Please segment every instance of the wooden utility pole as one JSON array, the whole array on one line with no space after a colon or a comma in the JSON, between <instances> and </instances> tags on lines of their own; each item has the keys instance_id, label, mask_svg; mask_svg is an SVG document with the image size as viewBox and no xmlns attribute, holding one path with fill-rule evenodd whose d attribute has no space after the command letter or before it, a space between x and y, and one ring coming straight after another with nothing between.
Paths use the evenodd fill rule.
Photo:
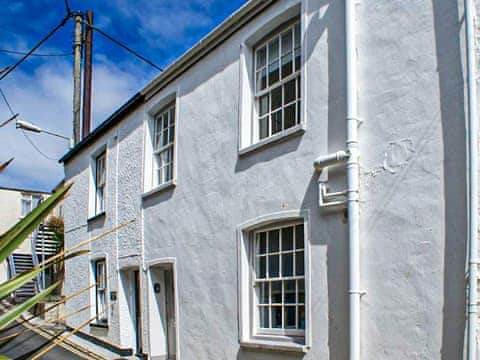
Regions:
<instances>
[{"instance_id":1,"label":"wooden utility pole","mask_svg":"<svg viewBox=\"0 0 480 360\"><path fill-rule=\"evenodd\" d=\"M83 98L83 105L82 128L82 138L84 138L89 134L91 127L91 106L92 84L92 61L93 39L93 30L91 27L93 24L93 11L87 11L86 14L85 39L84 59Z\"/></svg>"},{"instance_id":2,"label":"wooden utility pole","mask_svg":"<svg viewBox=\"0 0 480 360\"><path fill-rule=\"evenodd\" d=\"M74 40L73 44L74 52L73 77L73 85L74 89L73 94L73 140L75 146L80 140L80 116L81 94L81 68L82 46L82 24L83 18L81 12L75 12L74 15Z\"/></svg>"}]
</instances>

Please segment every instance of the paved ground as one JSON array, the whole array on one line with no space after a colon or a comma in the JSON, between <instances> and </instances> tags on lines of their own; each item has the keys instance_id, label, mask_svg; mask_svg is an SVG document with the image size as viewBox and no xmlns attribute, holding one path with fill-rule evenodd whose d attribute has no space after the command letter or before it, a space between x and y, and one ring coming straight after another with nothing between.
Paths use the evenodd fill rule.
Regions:
<instances>
[{"instance_id":1,"label":"paved ground","mask_svg":"<svg viewBox=\"0 0 480 360\"><path fill-rule=\"evenodd\" d=\"M31 330L25 333L15 337L14 339L4 346L0 348L0 353L16 360L25 360L30 359L35 352L48 346L51 343L46 339ZM57 345L40 359L49 360L60 360L64 359L73 360L82 359L82 358ZM0 333L0 337L4 337L8 334L13 334L25 328L21 326L18 326L14 329Z\"/></svg>"}]
</instances>

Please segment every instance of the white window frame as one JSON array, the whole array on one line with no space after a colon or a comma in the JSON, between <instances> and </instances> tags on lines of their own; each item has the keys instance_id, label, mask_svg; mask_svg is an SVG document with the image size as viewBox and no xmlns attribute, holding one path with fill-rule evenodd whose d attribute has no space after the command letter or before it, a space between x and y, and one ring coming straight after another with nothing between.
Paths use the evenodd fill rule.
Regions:
<instances>
[{"instance_id":1,"label":"white window frame","mask_svg":"<svg viewBox=\"0 0 480 360\"><path fill-rule=\"evenodd\" d=\"M177 179L178 151L177 147L178 139L179 102L178 94L179 90L178 88L173 92L160 94L156 97L157 101L150 101L151 105L145 108L144 137L144 146L143 161L144 165L143 178L143 191L142 198L148 197L154 194L171 188L176 186ZM154 149L155 143L156 118L165 110L174 107L174 124L173 143L158 149ZM156 183L154 173L156 168L154 158L159 153L169 148L172 148L173 160L171 178L167 181L160 183Z\"/></svg>"},{"instance_id":2,"label":"white window frame","mask_svg":"<svg viewBox=\"0 0 480 360\"><path fill-rule=\"evenodd\" d=\"M240 47L240 56L239 60L240 72L240 102L238 148L238 155L242 156L271 144L279 142L303 134L307 128L306 110L307 104L307 66L306 61L307 41L306 22L307 24L306 0L280 2L270 8L266 13L263 19L259 21L252 27L252 31L246 33ZM297 74L286 77L284 82L299 77L300 89L296 88L295 103L298 97L298 90L301 94L300 105L295 112L299 112L299 122L268 137L260 139L259 135L258 108L256 96L263 93L256 94L256 58L255 54L258 47L279 35L296 22L300 23L300 68ZM275 87L282 86L276 82ZM282 91L282 103L283 101L283 89Z\"/></svg>"},{"instance_id":3,"label":"white window frame","mask_svg":"<svg viewBox=\"0 0 480 360\"><path fill-rule=\"evenodd\" d=\"M106 175L107 171L106 162L107 161L106 154L106 148L102 152L95 157L95 214L99 214L105 212L105 205ZM99 165L103 165L103 183L99 184L99 169Z\"/></svg>"},{"instance_id":4,"label":"white window frame","mask_svg":"<svg viewBox=\"0 0 480 360\"><path fill-rule=\"evenodd\" d=\"M92 324L103 326L108 326L109 315L109 311L107 310L109 306L108 293L108 277L107 258L102 256L91 259L91 267L93 283L94 284L92 296L92 303L95 305L92 307L93 315L96 317ZM98 264L103 263L104 270L103 268L104 283L102 288L99 287L98 282ZM99 309L99 296L103 296L103 309ZM103 294L99 295L99 290L103 292ZM103 313L101 318L98 316Z\"/></svg>"},{"instance_id":5,"label":"white window frame","mask_svg":"<svg viewBox=\"0 0 480 360\"><path fill-rule=\"evenodd\" d=\"M238 282L239 286L238 293L239 298L240 342L242 346L256 348L260 347L291 351L307 352L311 345L311 312L310 289L310 243L309 210L293 210L265 215L246 222L237 228L238 248L239 277ZM258 329L256 317L257 313L253 273L255 269L252 259L254 254L254 234L258 231L281 228L285 226L304 223L304 249L305 319L305 330L281 329Z\"/></svg>"},{"instance_id":6,"label":"white window frame","mask_svg":"<svg viewBox=\"0 0 480 360\"><path fill-rule=\"evenodd\" d=\"M88 211L88 221L96 218L105 214L106 212L107 199L108 181L108 151L106 143L104 143L94 150L90 155L90 174L89 178ZM97 176L97 159L104 154L105 158L105 183L103 189L103 208L101 211L97 206L98 201Z\"/></svg>"},{"instance_id":7,"label":"white window frame","mask_svg":"<svg viewBox=\"0 0 480 360\"><path fill-rule=\"evenodd\" d=\"M171 102L161 109L155 116L153 120L153 132L152 141L153 145L152 154L152 182L151 186L152 188L160 186L172 181L174 177L174 164L176 160L175 155L175 131L176 125L175 102ZM165 133L167 138L167 143L160 147L158 143ZM163 154L170 154L171 158L169 162L163 163ZM165 178L165 170L169 168L169 176ZM167 127L164 127L164 121L166 121Z\"/></svg>"},{"instance_id":8,"label":"white window frame","mask_svg":"<svg viewBox=\"0 0 480 360\"><path fill-rule=\"evenodd\" d=\"M256 111L254 121L253 142L257 142L268 139L278 134L280 135L289 129L301 124L301 104L302 100L301 93L302 75L301 77L302 55L301 57L302 49L301 22L300 17L281 25L276 29L265 39L255 45L253 55L254 93ZM282 42L283 34L289 33L292 35L290 52L292 57L291 59L292 73L284 77L282 74L282 58L287 54L283 54ZM276 61L278 65L278 75L279 79L271 85L269 83L269 54L270 44L276 40L278 47L278 53ZM295 81L294 89L295 95L292 101L285 103L285 84ZM294 124L285 129L285 109L294 106ZM282 116L281 130L273 134L273 115L280 112ZM280 106L272 110L272 93L279 88L281 92ZM262 118L267 118L268 130L268 135L261 138L260 132L260 122ZM264 70L265 74L266 87L259 90L257 75ZM260 107L261 99L266 97L268 100L268 111L262 116L260 113ZM263 49L265 50L265 64L259 68L257 68L258 53ZM301 44L296 47L297 35ZM296 55L297 49L301 58L297 59Z\"/></svg>"},{"instance_id":9,"label":"white window frame","mask_svg":"<svg viewBox=\"0 0 480 360\"><path fill-rule=\"evenodd\" d=\"M21 218L25 217L29 213L39 205L43 200L43 196L39 194L23 193L21 195ZM28 205L29 211L25 214L23 213L24 207L24 203L28 203ZM34 200L38 200L35 206L34 205Z\"/></svg>"}]
</instances>

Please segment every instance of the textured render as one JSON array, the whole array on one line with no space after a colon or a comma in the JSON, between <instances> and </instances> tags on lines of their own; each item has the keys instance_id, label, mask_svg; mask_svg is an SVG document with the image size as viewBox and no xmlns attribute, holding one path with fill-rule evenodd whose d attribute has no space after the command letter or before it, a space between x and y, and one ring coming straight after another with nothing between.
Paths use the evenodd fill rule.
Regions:
<instances>
[{"instance_id":1,"label":"textured render","mask_svg":"<svg viewBox=\"0 0 480 360\"><path fill-rule=\"evenodd\" d=\"M239 81L239 46L251 32L293 1L279 1L175 81L96 142L65 165L66 178L76 182L65 204L67 239L69 245L134 218L136 223L91 245L92 256L107 255L110 291L118 291L118 270L160 258L175 257L177 263L181 359L298 359L301 355L240 349L238 342L237 275L237 245L235 231L238 225L255 217L284 210L309 209L311 219L311 263L312 347L304 359L347 359L348 350L348 243L344 213L320 213L317 204L317 178L312 169L312 162L318 155L344 149L345 116L344 1L305 0L308 16L306 42L306 133L244 156L238 157ZM364 121L360 128L361 170L361 282L366 294L362 299L362 359L461 359L464 340L465 268L466 239L465 138L462 10L455 0L413 1L361 0L357 6L359 109ZM177 187L142 198L144 129L145 111L176 90L178 96L177 145ZM106 216L87 222L89 155L105 143L108 148ZM128 327L118 321L126 321L127 304L120 299L111 308L109 331L90 331L120 346L130 346ZM75 259L67 265L66 288L67 293L89 284L89 263L84 259ZM147 292L143 284L143 349L149 351ZM329 173L330 187L336 191L344 189L344 171L333 169ZM88 294L69 303L71 309L91 300ZM75 316L70 325L80 324L89 315ZM146 284L145 271L141 281Z\"/></svg>"}]
</instances>

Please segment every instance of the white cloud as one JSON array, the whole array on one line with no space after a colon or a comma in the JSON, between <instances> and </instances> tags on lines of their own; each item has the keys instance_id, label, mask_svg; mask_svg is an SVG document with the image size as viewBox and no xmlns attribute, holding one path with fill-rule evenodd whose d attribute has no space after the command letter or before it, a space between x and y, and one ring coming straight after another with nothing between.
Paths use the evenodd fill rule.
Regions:
<instances>
[{"instance_id":1,"label":"white cloud","mask_svg":"<svg viewBox=\"0 0 480 360\"><path fill-rule=\"evenodd\" d=\"M72 129L72 65L66 60L51 60L36 68L33 73L28 73L19 69L6 78L1 84L14 110L21 114L21 118L47 129L71 137ZM49 190L63 177L63 167L55 161L47 160L34 149L27 141L21 131L16 129L15 124L11 123L0 130L1 155L0 161L4 161L14 155L15 159L6 172L0 175L0 184L6 186L21 186ZM94 124L98 124L117 108L143 84L144 79L125 72L113 63L104 61L94 64L93 109ZM67 143L61 139L42 134L33 134L28 135L47 156L58 159L67 151ZM10 115L3 104L0 104L0 120L5 119Z\"/></svg>"}]
</instances>

